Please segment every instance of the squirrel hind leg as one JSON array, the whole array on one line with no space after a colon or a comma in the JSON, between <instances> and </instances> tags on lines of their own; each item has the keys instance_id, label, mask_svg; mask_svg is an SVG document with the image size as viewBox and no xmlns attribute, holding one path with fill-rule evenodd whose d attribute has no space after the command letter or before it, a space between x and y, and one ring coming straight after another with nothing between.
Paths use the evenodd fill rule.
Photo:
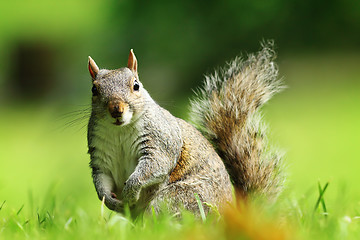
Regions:
<instances>
[{"instance_id":1,"label":"squirrel hind leg","mask_svg":"<svg viewBox=\"0 0 360 240\"><path fill-rule=\"evenodd\" d=\"M165 188L161 190L157 193L155 198L151 201L148 207L147 212L151 212L153 208L156 214L163 212L168 212L168 213L181 216L181 212L185 210L193 213L200 218L200 211L198 203L195 197L194 193L198 193L201 202L205 201L202 196L198 189L194 189L193 186L184 184L172 183L174 184L169 185ZM210 209L206 204L202 204L203 209L206 215L207 215Z\"/></svg>"}]
</instances>

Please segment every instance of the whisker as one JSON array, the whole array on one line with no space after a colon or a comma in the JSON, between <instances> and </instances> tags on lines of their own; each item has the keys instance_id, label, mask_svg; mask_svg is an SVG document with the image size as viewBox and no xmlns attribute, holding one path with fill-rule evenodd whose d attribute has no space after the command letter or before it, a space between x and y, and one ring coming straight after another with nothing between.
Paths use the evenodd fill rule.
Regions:
<instances>
[{"instance_id":1,"label":"whisker","mask_svg":"<svg viewBox=\"0 0 360 240\"><path fill-rule=\"evenodd\" d=\"M72 120L65 123L64 126L69 127L74 126L74 125L82 123L84 120L88 120L90 116L91 115L85 115L87 116L82 116Z\"/></svg>"},{"instance_id":2,"label":"whisker","mask_svg":"<svg viewBox=\"0 0 360 240\"><path fill-rule=\"evenodd\" d=\"M64 113L61 117L57 118L60 120L73 117L73 116L77 116L81 114L88 113L92 112L91 111L91 107L88 107L88 108L76 110L70 112Z\"/></svg>"},{"instance_id":3,"label":"whisker","mask_svg":"<svg viewBox=\"0 0 360 240\"><path fill-rule=\"evenodd\" d=\"M64 113L56 119L60 126L56 129L62 131L66 129L75 127L79 129L76 130L80 130L87 126L87 122L91 115L91 112L92 106L86 105L84 105L85 107Z\"/></svg>"}]
</instances>

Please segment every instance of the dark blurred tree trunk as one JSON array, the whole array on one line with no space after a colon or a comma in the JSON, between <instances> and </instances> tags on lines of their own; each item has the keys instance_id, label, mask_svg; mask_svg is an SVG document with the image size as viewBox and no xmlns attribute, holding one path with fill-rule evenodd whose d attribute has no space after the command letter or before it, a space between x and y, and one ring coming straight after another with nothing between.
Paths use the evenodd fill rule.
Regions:
<instances>
[{"instance_id":1,"label":"dark blurred tree trunk","mask_svg":"<svg viewBox=\"0 0 360 240\"><path fill-rule=\"evenodd\" d=\"M13 53L13 64L10 84L11 86L13 96L17 99L22 99L37 100L46 96L55 85L55 54L52 47L45 44L23 42L16 46Z\"/></svg>"}]
</instances>

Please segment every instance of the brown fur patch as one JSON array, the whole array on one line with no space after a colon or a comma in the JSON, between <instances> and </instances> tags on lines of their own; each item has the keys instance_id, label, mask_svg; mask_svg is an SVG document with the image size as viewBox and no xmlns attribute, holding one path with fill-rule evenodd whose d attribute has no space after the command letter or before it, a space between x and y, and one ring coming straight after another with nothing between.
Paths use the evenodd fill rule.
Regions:
<instances>
[{"instance_id":1,"label":"brown fur patch","mask_svg":"<svg viewBox=\"0 0 360 240\"><path fill-rule=\"evenodd\" d=\"M189 172L191 163L190 162L191 156L188 150L187 144L185 143L184 142L179 160L178 160L177 164L173 170L170 175L169 182L172 183L182 179L185 174Z\"/></svg>"}]
</instances>

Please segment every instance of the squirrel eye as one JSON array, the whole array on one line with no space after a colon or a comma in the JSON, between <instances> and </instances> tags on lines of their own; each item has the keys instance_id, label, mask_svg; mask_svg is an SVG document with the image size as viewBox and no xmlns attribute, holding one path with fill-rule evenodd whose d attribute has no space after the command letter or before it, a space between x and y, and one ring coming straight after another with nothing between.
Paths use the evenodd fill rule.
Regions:
<instances>
[{"instance_id":1,"label":"squirrel eye","mask_svg":"<svg viewBox=\"0 0 360 240\"><path fill-rule=\"evenodd\" d=\"M93 96L97 96L99 93L97 88L94 84L91 90L92 90L92 92Z\"/></svg>"},{"instance_id":2,"label":"squirrel eye","mask_svg":"<svg viewBox=\"0 0 360 240\"><path fill-rule=\"evenodd\" d=\"M140 86L137 80L135 78L133 87L134 91L138 91L140 87Z\"/></svg>"}]
</instances>

